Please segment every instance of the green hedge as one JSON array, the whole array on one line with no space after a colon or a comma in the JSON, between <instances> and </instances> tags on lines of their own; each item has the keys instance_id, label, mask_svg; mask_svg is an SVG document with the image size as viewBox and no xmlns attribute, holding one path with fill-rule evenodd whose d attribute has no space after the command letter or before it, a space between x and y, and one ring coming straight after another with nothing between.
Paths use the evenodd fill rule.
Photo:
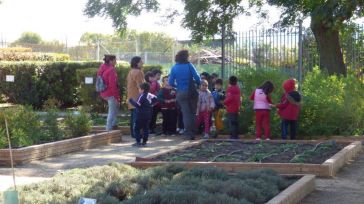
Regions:
<instances>
[{"instance_id":1,"label":"green hedge","mask_svg":"<svg viewBox=\"0 0 364 204\"><path fill-rule=\"evenodd\" d=\"M84 77L89 76L94 77L94 83L96 73L101 63L99 62L0 62L0 94L2 97L1 101L19 104L26 104L31 105L37 108L41 108L46 101L50 99L55 99L59 101L63 108L75 106L84 103L89 106L94 106L99 109L101 102L94 90L94 85L84 85ZM126 76L129 70L128 66L118 65L117 69L119 76L119 81L121 88L121 95L124 96L125 90ZM15 75L15 83L11 83L5 82L6 75ZM145 70L156 69L161 69L161 66L145 66Z\"/></svg>"},{"instance_id":2,"label":"green hedge","mask_svg":"<svg viewBox=\"0 0 364 204\"><path fill-rule=\"evenodd\" d=\"M17 49L19 50L14 49L13 51L4 51L0 50L0 61L66 61L70 60L70 55L66 54L54 53L50 53L30 52L18 52L18 50L21 51L21 49Z\"/></svg>"}]
</instances>

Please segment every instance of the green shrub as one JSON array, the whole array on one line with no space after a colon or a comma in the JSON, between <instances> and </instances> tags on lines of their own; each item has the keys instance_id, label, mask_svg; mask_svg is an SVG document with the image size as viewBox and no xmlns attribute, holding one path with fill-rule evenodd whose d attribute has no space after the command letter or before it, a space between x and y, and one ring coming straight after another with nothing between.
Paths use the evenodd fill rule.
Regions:
<instances>
[{"instance_id":1,"label":"green shrub","mask_svg":"<svg viewBox=\"0 0 364 204\"><path fill-rule=\"evenodd\" d=\"M80 196L96 198L98 203L107 204L114 203L137 204L149 203L174 204L193 204L191 203L205 204L234 203L238 204L263 203L267 201L277 194L278 187L272 182L259 177L255 179L245 177L253 175L257 176L260 174L281 177L274 172L262 171L255 171L246 174L243 179L233 175L228 175L226 171L220 169L208 168L201 168L188 170L180 166L167 166L152 168L145 170L139 170L129 166L121 164L113 163L108 166L94 167L86 169L76 169L57 175L49 181L20 187L19 192L21 200L25 203L76 203ZM218 172L228 176L228 179L216 175ZM199 182L187 183L192 179ZM183 179L179 174L188 175ZM180 182L175 181L177 177ZM205 169L207 173L202 173Z\"/></svg>"},{"instance_id":2,"label":"green shrub","mask_svg":"<svg viewBox=\"0 0 364 204\"><path fill-rule=\"evenodd\" d=\"M67 116L64 121L66 126L67 134L68 137L77 137L86 135L91 129L91 123L92 123L89 115L85 112L81 110L79 113L75 114L71 112L68 113Z\"/></svg>"},{"instance_id":3,"label":"green shrub","mask_svg":"<svg viewBox=\"0 0 364 204\"><path fill-rule=\"evenodd\" d=\"M43 133L41 139L43 141L57 141L62 139L64 135L64 134L58 122L58 113L56 109L48 109L44 119L42 129Z\"/></svg>"},{"instance_id":4,"label":"green shrub","mask_svg":"<svg viewBox=\"0 0 364 204\"><path fill-rule=\"evenodd\" d=\"M364 90L364 84L359 79L349 74L347 77L331 75L330 77L326 72L320 71L317 67L311 72L307 73L303 83L303 90L302 88L303 100L299 124L299 130L300 134L317 136L320 135L362 135L364 132L364 123L363 119L364 115L364 94L362 90Z\"/></svg>"},{"instance_id":5,"label":"green shrub","mask_svg":"<svg viewBox=\"0 0 364 204\"><path fill-rule=\"evenodd\" d=\"M7 138L6 133L6 129L4 120L5 116L8 122L8 127L12 145L12 147L20 147L27 146L39 143L42 137L41 126L38 115L33 111L31 107L27 107L19 106L19 107L7 109L0 113L0 148L4 148L8 146Z\"/></svg>"}]
</instances>

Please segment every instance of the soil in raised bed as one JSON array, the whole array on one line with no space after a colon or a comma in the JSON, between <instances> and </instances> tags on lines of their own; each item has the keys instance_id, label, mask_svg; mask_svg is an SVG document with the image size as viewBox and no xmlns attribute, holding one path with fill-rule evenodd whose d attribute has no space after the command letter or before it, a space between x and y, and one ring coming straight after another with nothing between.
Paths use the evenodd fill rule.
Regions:
<instances>
[{"instance_id":1,"label":"soil in raised bed","mask_svg":"<svg viewBox=\"0 0 364 204\"><path fill-rule=\"evenodd\" d=\"M342 149L345 146L334 141L327 141L314 144L306 143L280 143L260 142L224 141L206 141L198 145L181 150L164 154L153 159L157 161L193 161L216 162L251 162L274 163L302 163L321 164Z\"/></svg>"}]
</instances>

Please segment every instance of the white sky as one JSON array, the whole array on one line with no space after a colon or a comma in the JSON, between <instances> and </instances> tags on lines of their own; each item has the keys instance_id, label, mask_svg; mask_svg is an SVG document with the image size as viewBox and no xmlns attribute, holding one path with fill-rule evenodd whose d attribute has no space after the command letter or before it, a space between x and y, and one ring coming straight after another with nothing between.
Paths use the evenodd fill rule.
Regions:
<instances>
[{"instance_id":1,"label":"white sky","mask_svg":"<svg viewBox=\"0 0 364 204\"><path fill-rule=\"evenodd\" d=\"M114 31L111 20L98 17L90 19L83 15L83 10L87 0L4 0L0 5L0 41L12 42L20 37L21 33L26 32L35 32L41 35L42 39L47 40L58 40L65 43L67 38L68 45L76 45L81 35L86 32L95 32L99 33L112 34ZM132 17L128 20L128 25L129 29L135 29L139 31L164 32L179 40L189 39L190 32L182 28L178 21L172 25L161 26L161 14L144 14L138 18ZM259 20L253 16L251 17L242 17L236 20L234 27L235 31L241 31L254 29ZM272 11L270 20L265 20L264 23L267 24L275 22L278 18L279 12ZM170 0L162 0L162 7L167 7L172 5Z\"/></svg>"}]
</instances>

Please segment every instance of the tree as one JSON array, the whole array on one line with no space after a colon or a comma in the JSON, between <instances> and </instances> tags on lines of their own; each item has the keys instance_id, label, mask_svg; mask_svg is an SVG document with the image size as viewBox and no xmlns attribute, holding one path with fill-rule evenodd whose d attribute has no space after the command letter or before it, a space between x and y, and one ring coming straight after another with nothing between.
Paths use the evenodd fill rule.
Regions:
<instances>
[{"instance_id":1,"label":"tree","mask_svg":"<svg viewBox=\"0 0 364 204\"><path fill-rule=\"evenodd\" d=\"M111 18L113 25L117 30L122 32L126 31L127 25L127 17L131 15L132 16L139 16L142 11L156 11L159 9L159 5L158 0L140 0L136 1L130 0L88 0L86 7L84 10L85 15L89 17L94 17L98 15L101 16L105 16Z\"/></svg>"},{"instance_id":2,"label":"tree","mask_svg":"<svg viewBox=\"0 0 364 204\"><path fill-rule=\"evenodd\" d=\"M40 44L42 41L42 39L40 35L36 33L32 32L25 32L23 33L22 33L20 38L13 42L12 45L19 45L36 44Z\"/></svg>"},{"instance_id":3,"label":"tree","mask_svg":"<svg viewBox=\"0 0 364 204\"><path fill-rule=\"evenodd\" d=\"M299 17L311 17L311 22L310 27L314 34L320 56L320 67L327 69L330 74L342 74L346 75L347 70L344 61L339 38L339 31L345 22L349 21L356 17L363 16L364 14L364 0L308 0L304 1L298 0L267 0L270 5L274 5L283 8L283 12L281 16L281 25L283 26L295 24Z\"/></svg>"}]
</instances>

